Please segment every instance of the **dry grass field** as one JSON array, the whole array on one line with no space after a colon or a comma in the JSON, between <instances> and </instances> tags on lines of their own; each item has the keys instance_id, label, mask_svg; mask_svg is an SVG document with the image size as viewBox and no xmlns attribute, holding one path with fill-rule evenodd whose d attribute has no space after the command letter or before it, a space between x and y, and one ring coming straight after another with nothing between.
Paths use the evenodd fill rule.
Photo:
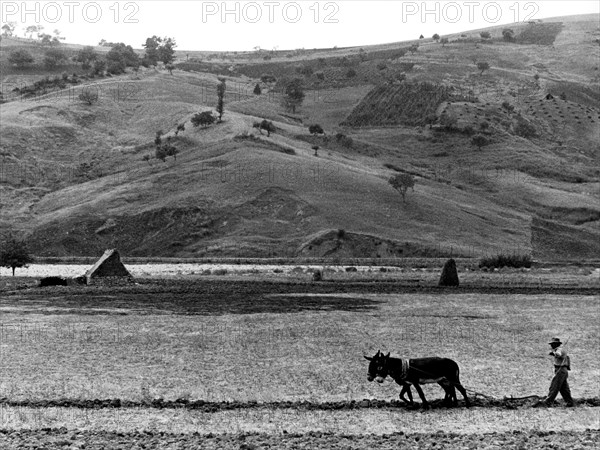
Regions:
<instances>
[{"instance_id":1,"label":"dry grass field","mask_svg":"<svg viewBox=\"0 0 600 450\"><path fill-rule=\"evenodd\" d=\"M597 278L581 289L589 274L570 275L578 279L577 287L567 290L549 281L544 288L515 289L516 281L527 275L512 273L513 283L501 284L481 273L460 289L435 289L431 280L415 290L400 279L387 283L372 274L370 283L353 273L337 281L311 283L291 275L286 279L257 275L242 280L235 276L155 280L140 278L137 284L118 288L93 287L37 288L23 278L12 284L3 279L0 328L2 368L0 383L1 426L0 443L37 442L59 446L62 439L93 445L102 442L146 442L149 448L184 448L193 442L201 448L241 448L241 438L260 448L302 448L295 445L332 448L349 438L349 448L361 448L372 438L377 446L400 438L451 446L495 438L509 442L541 439L549 431L565 430L581 448L589 448L589 429L599 429L597 410L600 367L598 363ZM365 356L382 349L400 357L447 356L460 363L462 383L468 388L475 407L441 408L442 390L436 385L425 385L424 391L434 408L427 412L404 409L396 400L400 388L389 380L382 385L367 382ZM553 372L546 342L557 335L567 339L573 367L569 377L578 408L531 409L533 400L512 403L504 397L544 396ZM536 276L530 274L526 284L534 287ZM48 429L45 438L34 430Z\"/></svg>"}]
</instances>

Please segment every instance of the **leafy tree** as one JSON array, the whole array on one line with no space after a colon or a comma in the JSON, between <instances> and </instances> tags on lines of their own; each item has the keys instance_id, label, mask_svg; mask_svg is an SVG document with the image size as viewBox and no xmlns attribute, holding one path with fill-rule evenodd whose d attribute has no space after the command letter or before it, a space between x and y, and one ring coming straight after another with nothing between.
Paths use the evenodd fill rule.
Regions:
<instances>
[{"instance_id":1,"label":"leafy tree","mask_svg":"<svg viewBox=\"0 0 600 450\"><path fill-rule=\"evenodd\" d=\"M211 111L206 111L195 114L191 119L192 124L196 127L200 126L205 127L214 123L216 119L213 115Z\"/></svg>"},{"instance_id":2,"label":"leafy tree","mask_svg":"<svg viewBox=\"0 0 600 450\"><path fill-rule=\"evenodd\" d=\"M13 36L14 31L16 28L17 23L15 22L8 22L2 26L2 36L9 37Z\"/></svg>"},{"instance_id":3,"label":"leafy tree","mask_svg":"<svg viewBox=\"0 0 600 450\"><path fill-rule=\"evenodd\" d=\"M174 71L175 67L172 63L169 63L165 65L165 67L169 72L169 74L173 75L173 69Z\"/></svg>"},{"instance_id":4,"label":"leafy tree","mask_svg":"<svg viewBox=\"0 0 600 450\"><path fill-rule=\"evenodd\" d=\"M158 62L159 58L159 54L158 49L162 40L162 39L156 36L150 37L152 38L147 38L145 44L142 46L145 47L144 63L143 63L146 67L150 66L156 66Z\"/></svg>"},{"instance_id":5,"label":"leafy tree","mask_svg":"<svg viewBox=\"0 0 600 450\"><path fill-rule=\"evenodd\" d=\"M318 158L318 151L320 147L317 145L315 145L311 147L314 151L314 156L317 156Z\"/></svg>"},{"instance_id":6,"label":"leafy tree","mask_svg":"<svg viewBox=\"0 0 600 450\"><path fill-rule=\"evenodd\" d=\"M99 97L97 90L95 90L88 88L84 88L80 94L79 99L84 102L91 106L94 103L98 101Z\"/></svg>"},{"instance_id":7,"label":"leafy tree","mask_svg":"<svg viewBox=\"0 0 600 450\"><path fill-rule=\"evenodd\" d=\"M161 145L160 145L156 147L155 153L155 157L163 162L166 162L167 152L167 150Z\"/></svg>"},{"instance_id":8,"label":"leafy tree","mask_svg":"<svg viewBox=\"0 0 600 450\"><path fill-rule=\"evenodd\" d=\"M414 191L415 182L413 178L410 174L405 173L401 173L391 177L388 181L389 184L401 194L404 202L405 202L406 191L410 188Z\"/></svg>"},{"instance_id":9,"label":"leafy tree","mask_svg":"<svg viewBox=\"0 0 600 450\"><path fill-rule=\"evenodd\" d=\"M258 84L257 82L254 89L253 92L255 95L261 95L262 93L259 82Z\"/></svg>"},{"instance_id":10,"label":"leafy tree","mask_svg":"<svg viewBox=\"0 0 600 450\"><path fill-rule=\"evenodd\" d=\"M139 67L139 57L130 45L126 45L123 43L118 43L112 47L110 51L106 54L107 67L108 73L117 74L124 73L127 67Z\"/></svg>"},{"instance_id":11,"label":"leafy tree","mask_svg":"<svg viewBox=\"0 0 600 450\"><path fill-rule=\"evenodd\" d=\"M478 70L482 71L480 75L483 75L484 71L491 69L489 63L485 62L478 62L477 65Z\"/></svg>"},{"instance_id":12,"label":"leafy tree","mask_svg":"<svg viewBox=\"0 0 600 450\"><path fill-rule=\"evenodd\" d=\"M42 45L51 45L52 43L52 36L49 34L45 34L45 33L39 35L39 38Z\"/></svg>"},{"instance_id":13,"label":"leafy tree","mask_svg":"<svg viewBox=\"0 0 600 450\"><path fill-rule=\"evenodd\" d=\"M421 34L419 38L420 39L424 39L424 36Z\"/></svg>"},{"instance_id":14,"label":"leafy tree","mask_svg":"<svg viewBox=\"0 0 600 450\"><path fill-rule=\"evenodd\" d=\"M174 39L166 37L162 39L162 44L158 48L158 56L159 60L166 64L172 63L174 59L175 51L174 49L177 45Z\"/></svg>"},{"instance_id":15,"label":"leafy tree","mask_svg":"<svg viewBox=\"0 0 600 450\"><path fill-rule=\"evenodd\" d=\"M146 39L144 46L146 49L144 58L145 64L156 66L159 60L166 64L173 63L174 58L176 43L174 39L166 37L162 38L155 35Z\"/></svg>"},{"instance_id":16,"label":"leafy tree","mask_svg":"<svg viewBox=\"0 0 600 450\"><path fill-rule=\"evenodd\" d=\"M262 130L268 131L267 132L267 136L270 137L270 134L276 132L276 128L272 122L265 119L261 121L263 122L254 122L253 127L258 129L261 134L262 134Z\"/></svg>"},{"instance_id":17,"label":"leafy tree","mask_svg":"<svg viewBox=\"0 0 600 450\"><path fill-rule=\"evenodd\" d=\"M355 69L351 68L347 70L346 76L347 78L351 78L356 77L357 73Z\"/></svg>"},{"instance_id":18,"label":"leafy tree","mask_svg":"<svg viewBox=\"0 0 600 450\"><path fill-rule=\"evenodd\" d=\"M103 60L96 60L93 65L92 72L95 75L102 75L104 72L106 68L106 62Z\"/></svg>"},{"instance_id":19,"label":"leafy tree","mask_svg":"<svg viewBox=\"0 0 600 450\"><path fill-rule=\"evenodd\" d=\"M449 42L448 38L444 37L445 38L442 38L440 42L441 42L442 46L445 47L445 45L449 43Z\"/></svg>"},{"instance_id":20,"label":"leafy tree","mask_svg":"<svg viewBox=\"0 0 600 450\"><path fill-rule=\"evenodd\" d=\"M481 38L485 39L489 39L491 38L491 34L489 32L485 31L480 33Z\"/></svg>"},{"instance_id":21,"label":"leafy tree","mask_svg":"<svg viewBox=\"0 0 600 450\"><path fill-rule=\"evenodd\" d=\"M324 134L324 131L322 127L318 124L314 124L309 126L309 133L315 136L318 134Z\"/></svg>"},{"instance_id":22,"label":"leafy tree","mask_svg":"<svg viewBox=\"0 0 600 450\"><path fill-rule=\"evenodd\" d=\"M8 59L9 63L17 65L17 67L23 67L34 62L33 56L26 50L15 50L10 53Z\"/></svg>"},{"instance_id":23,"label":"leafy tree","mask_svg":"<svg viewBox=\"0 0 600 450\"><path fill-rule=\"evenodd\" d=\"M226 83L225 79L220 79L220 83L217 87L217 94L218 100L216 110L218 114L218 122L222 122L222 116L224 112L224 99L226 88Z\"/></svg>"},{"instance_id":24,"label":"leafy tree","mask_svg":"<svg viewBox=\"0 0 600 450\"><path fill-rule=\"evenodd\" d=\"M26 33L29 33L29 38L31 39L33 35L33 33L37 33L43 29L43 27L39 27L35 25L30 25L32 26L28 26L25 30Z\"/></svg>"},{"instance_id":25,"label":"leafy tree","mask_svg":"<svg viewBox=\"0 0 600 450\"><path fill-rule=\"evenodd\" d=\"M413 44L409 47L408 51L412 53L410 54L413 54L417 52L419 47L419 44Z\"/></svg>"},{"instance_id":26,"label":"leafy tree","mask_svg":"<svg viewBox=\"0 0 600 450\"><path fill-rule=\"evenodd\" d=\"M180 131L181 132L185 131L185 123L180 123L182 124L177 124L175 133L176 137Z\"/></svg>"},{"instance_id":27,"label":"leafy tree","mask_svg":"<svg viewBox=\"0 0 600 450\"><path fill-rule=\"evenodd\" d=\"M490 144L490 141L484 136L479 134L474 136L473 135L472 141L471 139L472 144L477 146L480 151L483 146L486 146Z\"/></svg>"},{"instance_id":28,"label":"leafy tree","mask_svg":"<svg viewBox=\"0 0 600 450\"><path fill-rule=\"evenodd\" d=\"M26 267L34 261L27 249L26 243L13 237L9 237L0 250L0 267L12 268L12 275L15 276L15 269L18 268Z\"/></svg>"},{"instance_id":29,"label":"leafy tree","mask_svg":"<svg viewBox=\"0 0 600 450\"><path fill-rule=\"evenodd\" d=\"M515 34L513 30L507 28L502 31L502 33L504 41L509 42L514 42L515 40Z\"/></svg>"},{"instance_id":30,"label":"leafy tree","mask_svg":"<svg viewBox=\"0 0 600 450\"><path fill-rule=\"evenodd\" d=\"M95 50L93 46L87 46L80 50L79 50L74 58L74 61L82 64L82 69L86 70L90 68L92 63L98 59L98 55Z\"/></svg>"},{"instance_id":31,"label":"leafy tree","mask_svg":"<svg viewBox=\"0 0 600 450\"><path fill-rule=\"evenodd\" d=\"M292 113L295 113L298 106L301 105L305 97L302 80L299 78L295 78L285 84L284 93L282 100L283 105L287 109L292 111Z\"/></svg>"},{"instance_id":32,"label":"leafy tree","mask_svg":"<svg viewBox=\"0 0 600 450\"><path fill-rule=\"evenodd\" d=\"M437 42L437 40L438 42L440 38L439 33L438 35L437 33L433 35L432 38L433 40Z\"/></svg>"},{"instance_id":33,"label":"leafy tree","mask_svg":"<svg viewBox=\"0 0 600 450\"><path fill-rule=\"evenodd\" d=\"M48 49L45 53L44 59L44 63L45 67L50 69L60 65L67 60L67 55L60 49L54 48L56 49Z\"/></svg>"},{"instance_id":34,"label":"leafy tree","mask_svg":"<svg viewBox=\"0 0 600 450\"><path fill-rule=\"evenodd\" d=\"M162 143L162 135L165 133L161 130L158 130L156 133L154 142L157 147L161 145Z\"/></svg>"}]
</instances>

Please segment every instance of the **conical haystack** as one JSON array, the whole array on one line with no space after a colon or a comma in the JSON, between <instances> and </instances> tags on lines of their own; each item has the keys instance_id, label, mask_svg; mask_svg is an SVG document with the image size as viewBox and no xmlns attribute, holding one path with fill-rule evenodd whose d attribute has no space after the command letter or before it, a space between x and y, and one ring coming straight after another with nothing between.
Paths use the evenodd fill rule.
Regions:
<instances>
[{"instance_id":1,"label":"conical haystack","mask_svg":"<svg viewBox=\"0 0 600 450\"><path fill-rule=\"evenodd\" d=\"M131 275L120 260L119 252L115 249L107 249L102 256L85 274L87 284L91 284L93 279L98 278L118 278L125 279L131 278Z\"/></svg>"}]
</instances>

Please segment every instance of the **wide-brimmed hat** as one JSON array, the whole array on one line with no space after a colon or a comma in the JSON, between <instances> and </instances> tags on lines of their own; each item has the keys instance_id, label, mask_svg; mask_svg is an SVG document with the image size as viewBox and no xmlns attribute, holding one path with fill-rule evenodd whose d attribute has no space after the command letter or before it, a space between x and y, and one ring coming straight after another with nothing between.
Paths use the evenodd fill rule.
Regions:
<instances>
[{"instance_id":1,"label":"wide-brimmed hat","mask_svg":"<svg viewBox=\"0 0 600 450\"><path fill-rule=\"evenodd\" d=\"M557 344L562 345L562 343L559 338L554 338L547 344Z\"/></svg>"}]
</instances>

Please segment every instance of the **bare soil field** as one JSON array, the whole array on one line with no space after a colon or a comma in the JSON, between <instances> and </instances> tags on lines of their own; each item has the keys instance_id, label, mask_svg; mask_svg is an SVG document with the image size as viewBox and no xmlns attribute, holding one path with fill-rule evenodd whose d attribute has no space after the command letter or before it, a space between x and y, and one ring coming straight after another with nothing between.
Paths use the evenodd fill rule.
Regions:
<instances>
[{"instance_id":1,"label":"bare soil field","mask_svg":"<svg viewBox=\"0 0 600 450\"><path fill-rule=\"evenodd\" d=\"M501 274L480 272L461 288L438 288L430 279L419 286L405 279L375 279L382 272L371 272L372 279L350 279L357 274L344 273L345 279L310 283L304 273L284 279L257 274L246 280L239 275L142 279L124 287L80 286L38 288L34 278L1 278L0 327L0 447L5 448L144 448L295 449L344 448L594 448L600 428L597 409L600 404L599 386L597 276L586 284L537 283L534 275L516 271L504 274L505 284L492 282L486 277ZM457 361L474 407L443 408L443 391L436 385L425 385L424 391L433 408L427 412L404 407L397 399L400 387L389 381L381 385L367 382L365 356L380 350L402 357L445 356ZM546 342L555 335L567 340L573 367L568 378L578 407L566 409L560 398L555 408L533 408L535 401L546 394L552 374ZM549 272L559 282L564 275L587 281L594 272L586 269L586 274ZM521 285L506 282L521 277Z\"/></svg>"}]
</instances>

